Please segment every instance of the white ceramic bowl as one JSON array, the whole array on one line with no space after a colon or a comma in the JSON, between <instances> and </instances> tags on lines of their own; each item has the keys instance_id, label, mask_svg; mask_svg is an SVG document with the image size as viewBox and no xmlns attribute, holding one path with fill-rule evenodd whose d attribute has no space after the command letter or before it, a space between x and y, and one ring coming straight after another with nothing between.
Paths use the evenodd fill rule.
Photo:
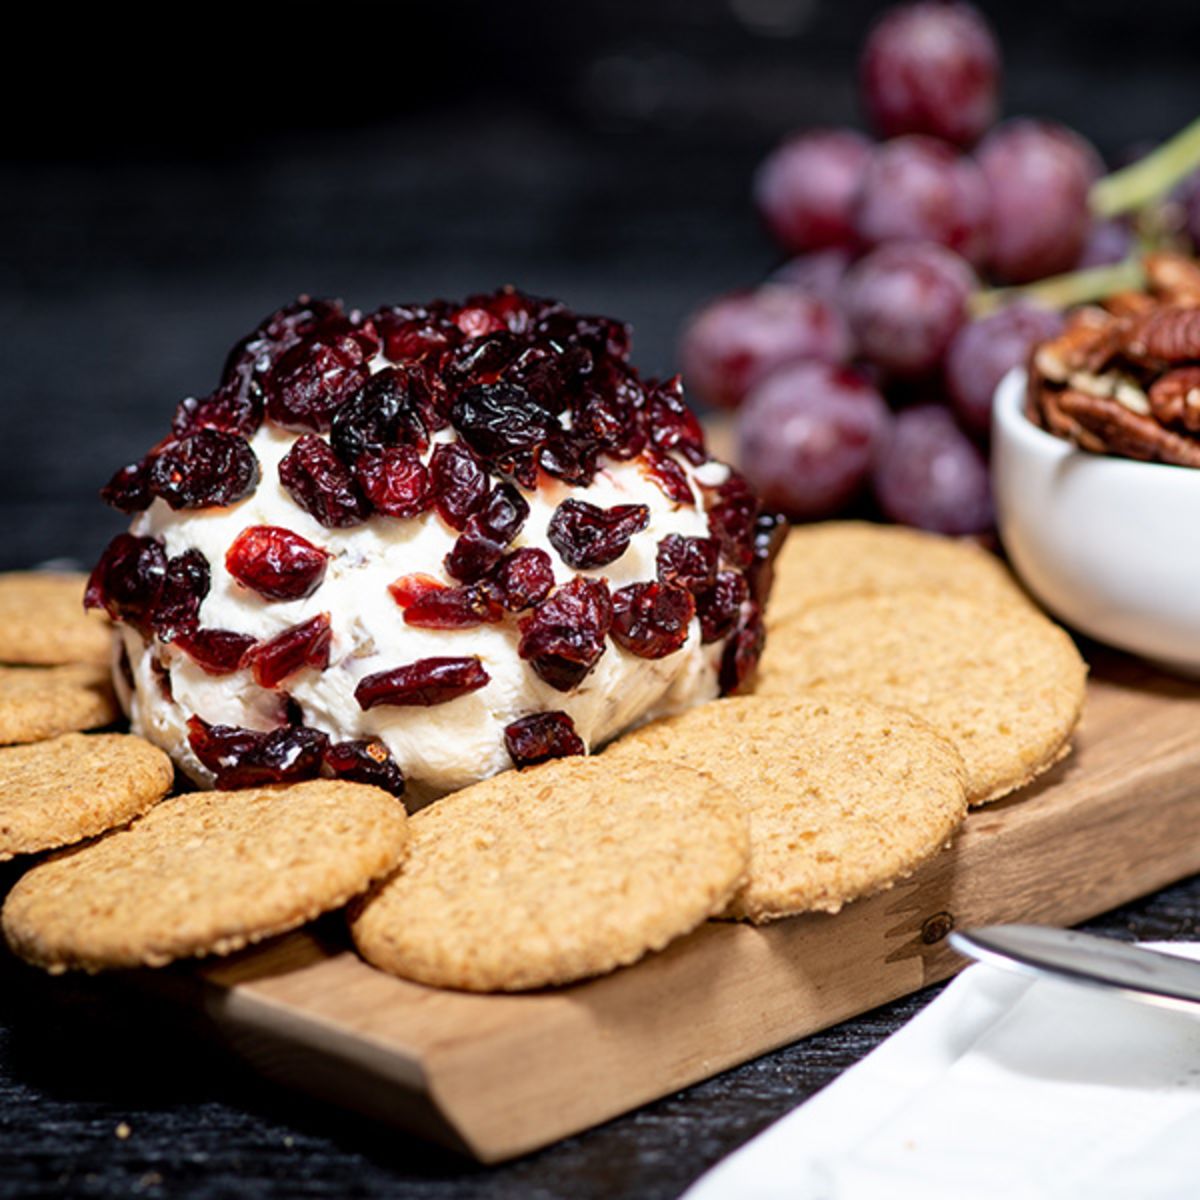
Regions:
<instances>
[{"instance_id":1,"label":"white ceramic bowl","mask_svg":"<svg viewBox=\"0 0 1200 1200\"><path fill-rule=\"evenodd\" d=\"M1012 565L1033 595L1059 619L1092 638L1156 661L1184 674L1200 675L1200 470L1091 454L1035 426L1024 414L1025 373L1015 369L1001 381L994 402L992 448L993 485L999 530Z\"/></svg>"}]
</instances>

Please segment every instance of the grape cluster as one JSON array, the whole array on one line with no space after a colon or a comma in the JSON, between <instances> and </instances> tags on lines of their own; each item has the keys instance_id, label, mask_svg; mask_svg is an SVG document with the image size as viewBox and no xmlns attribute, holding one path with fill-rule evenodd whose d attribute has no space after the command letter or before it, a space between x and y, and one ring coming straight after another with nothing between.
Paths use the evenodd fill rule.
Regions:
<instances>
[{"instance_id":1,"label":"grape cluster","mask_svg":"<svg viewBox=\"0 0 1200 1200\"><path fill-rule=\"evenodd\" d=\"M789 258L763 285L715 299L692 316L681 337L680 360L690 393L712 405L736 410L742 467L768 503L803 521L850 510L954 534L985 534L993 525L986 454L992 394L1006 370L1025 361L1033 345L1062 329L1058 311L1022 302L973 319L968 301L985 284L1014 285L1126 259L1135 241L1128 222L1095 218L1088 197L1103 168L1096 150L1080 135L1052 121L1020 117L997 124L1002 60L994 33L981 13L969 3L921 0L886 11L866 35L859 77L865 111L882 142L850 129L812 129L791 134L763 161L753 180L753 199L768 232ZM1200 226L1200 185L1176 198L1186 220Z\"/></svg>"}]
</instances>

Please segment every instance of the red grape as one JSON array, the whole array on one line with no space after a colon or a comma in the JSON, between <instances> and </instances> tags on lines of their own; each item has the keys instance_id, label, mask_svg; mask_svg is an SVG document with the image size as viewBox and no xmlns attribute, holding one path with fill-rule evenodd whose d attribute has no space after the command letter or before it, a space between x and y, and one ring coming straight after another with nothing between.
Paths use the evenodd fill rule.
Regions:
<instances>
[{"instance_id":1,"label":"red grape","mask_svg":"<svg viewBox=\"0 0 1200 1200\"><path fill-rule=\"evenodd\" d=\"M990 315L968 323L956 335L946 355L945 374L947 388L959 420L972 433L986 435L990 427L993 396L1002 377L1013 367L1025 363L1033 346L1058 334L1064 325L1059 312L1027 304L1013 304Z\"/></svg>"},{"instance_id":2,"label":"red grape","mask_svg":"<svg viewBox=\"0 0 1200 1200\"><path fill-rule=\"evenodd\" d=\"M863 52L860 69L864 103L873 122L885 137L917 132L933 135L961 145L970 145L992 125L997 114L1000 54L993 32L982 14L969 4L924 2L895 7L886 12L870 31Z\"/></svg>"},{"instance_id":3,"label":"red grape","mask_svg":"<svg viewBox=\"0 0 1200 1200\"><path fill-rule=\"evenodd\" d=\"M768 282L794 288L832 304L837 304L839 289L843 278L853 260L851 253L843 248L831 247L792 258L776 269L769 278Z\"/></svg>"},{"instance_id":4,"label":"red grape","mask_svg":"<svg viewBox=\"0 0 1200 1200\"><path fill-rule=\"evenodd\" d=\"M880 394L856 370L813 362L789 364L772 373L751 392L738 416L739 459L764 504L797 519L816 519L834 515L863 488L889 424L889 412Z\"/></svg>"},{"instance_id":5,"label":"red grape","mask_svg":"<svg viewBox=\"0 0 1200 1200\"><path fill-rule=\"evenodd\" d=\"M831 246L853 246L855 239L851 209L864 170L871 155L871 144L862 134L852 130L817 130L795 134L779 145L759 166L753 185L755 204L772 235L785 250L794 253Z\"/></svg>"},{"instance_id":6,"label":"red grape","mask_svg":"<svg viewBox=\"0 0 1200 1200\"><path fill-rule=\"evenodd\" d=\"M1026 282L1072 269L1083 251L1090 223L1087 199L1090 186L1103 171L1101 160L1091 144L1074 132L1054 122L1021 118L1004 123L986 137L976 153L992 193L992 243L990 267L999 278L1012 283Z\"/></svg>"},{"instance_id":7,"label":"red grape","mask_svg":"<svg viewBox=\"0 0 1200 1200\"><path fill-rule=\"evenodd\" d=\"M848 359L852 347L844 319L830 304L788 287L767 284L753 291L730 294L713 301L693 316L684 330L680 347L681 366L688 388L701 400L718 406L737 407L751 387L776 366L803 358L839 363Z\"/></svg>"},{"instance_id":8,"label":"red grape","mask_svg":"<svg viewBox=\"0 0 1200 1200\"><path fill-rule=\"evenodd\" d=\"M897 522L946 534L961 535L981 533L992 527L993 513L987 465L978 447L958 428L948 408L926 405L905 410L896 416L891 437L880 453L874 473L875 494L885 514Z\"/></svg>"},{"instance_id":9,"label":"red grape","mask_svg":"<svg viewBox=\"0 0 1200 1200\"><path fill-rule=\"evenodd\" d=\"M990 237L990 196L987 182L975 161L959 154L947 144L930 137L915 135L894 139L878 149L866 170L856 207L856 228L865 246L875 246L888 241L928 241L945 245L978 266L987 256Z\"/></svg>"},{"instance_id":10,"label":"red grape","mask_svg":"<svg viewBox=\"0 0 1200 1200\"><path fill-rule=\"evenodd\" d=\"M866 256L847 274L842 291L843 307L862 354L878 366L901 377L918 377L934 370L966 317L966 303L975 279L969 266L955 253L934 243L900 243L883 245Z\"/></svg>"},{"instance_id":11,"label":"red grape","mask_svg":"<svg viewBox=\"0 0 1200 1200\"><path fill-rule=\"evenodd\" d=\"M1077 270L1119 263L1129 257L1134 247L1134 234L1129 225L1119 220L1094 220L1087 232L1082 251L1075 265Z\"/></svg>"}]
</instances>

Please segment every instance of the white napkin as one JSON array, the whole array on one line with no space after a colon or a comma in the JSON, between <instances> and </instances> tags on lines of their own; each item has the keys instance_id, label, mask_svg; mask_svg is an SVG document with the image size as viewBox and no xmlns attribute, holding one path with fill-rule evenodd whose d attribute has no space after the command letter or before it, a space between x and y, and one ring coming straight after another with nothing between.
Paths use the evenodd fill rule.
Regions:
<instances>
[{"instance_id":1,"label":"white napkin","mask_svg":"<svg viewBox=\"0 0 1200 1200\"><path fill-rule=\"evenodd\" d=\"M685 1200L1033 1200L1082 1196L1092 1200L1149 1200L1200 1197L1200 1014L1150 1007L1108 992L1050 981L1033 981L995 967L976 965L966 971L912 1021L810 1101L796 1109L705 1175L686 1194ZM1200 943L1169 943L1154 948L1200 960Z\"/></svg>"}]
</instances>

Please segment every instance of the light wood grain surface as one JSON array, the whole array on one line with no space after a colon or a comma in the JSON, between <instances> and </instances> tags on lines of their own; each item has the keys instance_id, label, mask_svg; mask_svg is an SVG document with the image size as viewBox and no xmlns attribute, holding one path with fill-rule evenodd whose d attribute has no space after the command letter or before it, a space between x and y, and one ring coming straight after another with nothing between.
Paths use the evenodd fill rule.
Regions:
<instances>
[{"instance_id":1,"label":"light wood grain surface","mask_svg":"<svg viewBox=\"0 0 1200 1200\"><path fill-rule=\"evenodd\" d=\"M811 915L760 928L716 922L635 966L580 986L521 996L481 996L435 990L395 979L370 968L343 947L302 932L204 969L194 997L237 1049L277 1079L445 1143L488 1162L526 1152L947 976L963 965L944 945L950 927L1005 921L1072 924L1200 870L1200 690L1125 660L1106 657L1095 662L1086 717L1073 756L1022 794L974 812L952 846L895 889L849 906L836 916Z\"/></svg>"}]
</instances>

